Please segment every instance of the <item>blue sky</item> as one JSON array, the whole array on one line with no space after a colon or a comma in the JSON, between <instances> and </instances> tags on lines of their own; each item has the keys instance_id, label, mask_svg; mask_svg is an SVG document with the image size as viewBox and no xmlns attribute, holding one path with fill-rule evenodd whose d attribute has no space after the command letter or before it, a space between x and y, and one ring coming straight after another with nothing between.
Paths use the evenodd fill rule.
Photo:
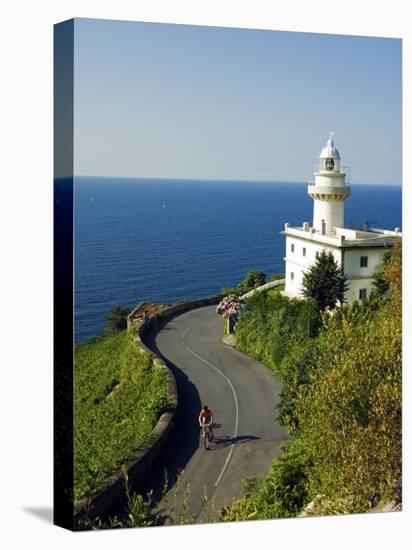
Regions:
<instances>
[{"instance_id":1,"label":"blue sky","mask_svg":"<svg viewBox=\"0 0 412 550\"><path fill-rule=\"evenodd\" d=\"M75 19L75 175L218 179L305 181L310 179L318 156L331 131L335 132L335 142L341 153L343 164L351 166L352 182L364 183L401 184L401 40L393 39L176 25L81 19Z\"/></svg>"}]
</instances>

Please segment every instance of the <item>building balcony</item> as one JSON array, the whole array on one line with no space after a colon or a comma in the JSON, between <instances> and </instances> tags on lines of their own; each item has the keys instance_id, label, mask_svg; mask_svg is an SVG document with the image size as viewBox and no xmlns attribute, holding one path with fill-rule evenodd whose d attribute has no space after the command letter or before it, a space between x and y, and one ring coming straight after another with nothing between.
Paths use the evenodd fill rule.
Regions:
<instances>
[{"instance_id":1,"label":"building balcony","mask_svg":"<svg viewBox=\"0 0 412 550\"><path fill-rule=\"evenodd\" d=\"M312 183L308 185L308 193L313 199L319 200L342 201L346 199L350 196L351 190L350 186L338 186L340 185L332 186L320 186Z\"/></svg>"}]
</instances>

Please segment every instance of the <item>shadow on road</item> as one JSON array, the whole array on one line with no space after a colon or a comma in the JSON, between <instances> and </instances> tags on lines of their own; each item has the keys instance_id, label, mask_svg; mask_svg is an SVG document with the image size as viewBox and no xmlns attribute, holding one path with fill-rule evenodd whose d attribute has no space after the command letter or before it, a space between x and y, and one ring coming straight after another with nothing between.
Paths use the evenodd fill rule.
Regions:
<instances>
[{"instance_id":1,"label":"shadow on road","mask_svg":"<svg viewBox=\"0 0 412 550\"><path fill-rule=\"evenodd\" d=\"M167 446L167 453L162 453L160 457L154 462L142 488L143 492L153 491L153 503L157 504L160 500L165 486L165 475L167 475L167 490L173 486L179 473L184 470L188 462L199 447L199 428L197 419L201 405L200 397L195 385L188 379L187 375L165 357L159 350L156 343L157 331L150 331L145 334L145 344L164 361L175 377L177 386L179 403L174 433Z\"/></svg>"},{"instance_id":2,"label":"shadow on road","mask_svg":"<svg viewBox=\"0 0 412 550\"><path fill-rule=\"evenodd\" d=\"M231 445L239 444L253 441L261 439L259 437L251 435L244 435L235 437L231 437L227 435L223 435L219 436L213 438L212 442L216 446L216 450L218 449L225 448Z\"/></svg>"}]
</instances>

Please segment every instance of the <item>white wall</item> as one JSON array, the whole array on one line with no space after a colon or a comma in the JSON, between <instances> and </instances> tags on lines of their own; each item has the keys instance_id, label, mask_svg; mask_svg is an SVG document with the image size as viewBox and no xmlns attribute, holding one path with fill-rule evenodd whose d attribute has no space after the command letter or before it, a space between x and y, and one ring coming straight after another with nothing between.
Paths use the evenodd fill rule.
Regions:
<instances>
[{"instance_id":1,"label":"white wall","mask_svg":"<svg viewBox=\"0 0 412 550\"><path fill-rule=\"evenodd\" d=\"M383 248L357 248L355 249L347 249L344 253L344 268L349 277L371 277L379 267L383 259L384 254L389 249ZM368 259L368 267L360 267L360 258L365 255Z\"/></svg>"},{"instance_id":2,"label":"white wall","mask_svg":"<svg viewBox=\"0 0 412 550\"><path fill-rule=\"evenodd\" d=\"M320 252L324 250L332 252L336 262L341 266L342 256L342 249L311 241L306 240L295 236L286 235L285 276L285 293L289 296L302 296L301 290L304 272L316 261L316 251ZM385 254L386 248L355 248L355 249L344 249L344 269L348 277L349 288L345 295L347 303L351 303L355 300L359 300L359 290L366 287L368 298L372 289L372 276L379 267ZM360 260L361 256L368 256L368 267L360 267ZM303 248L306 248L306 256L303 255ZM292 244L294 245L294 253L291 249ZM294 275L293 280L291 276L292 272Z\"/></svg>"},{"instance_id":3,"label":"white wall","mask_svg":"<svg viewBox=\"0 0 412 550\"><path fill-rule=\"evenodd\" d=\"M316 261L316 252L320 252L323 250L329 250L333 255L339 266L341 262L341 253L339 249L312 241L299 238L300 237L286 235L285 276L285 294L292 296L301 295L301 289L303 277L303 273ZM306 248L306 256L303 255L303 248ZM291 249L292 244L294 245L294 253ZM294 277L292 281L291 274L293 271Z\"/></svg>"},{"instance_id":4,"label":"white wall","mask_svg":"<svg viewBox=\"0 0 412 550\"><path fill-rule=\"evenodd\" d=\"M348 281L349 287L345 295L345 299L346 303L351 304L356 300L360 300L359 293L360 289L367 289L367 297L369 297L373 287L371 278L367 279L351 279Z\"/></svg>"},{"instance_id":5,"label":"white wall","mask_svg":"<svg viewBox=\"0 0 412 550\"><path fill-rule=\"evenodd\" d=\"M335 227L344 227L344 201L328 201L314 200L314 204L313 225L317 230L321 231L322 219L325 220L327 232L332 232Z\"/></svg>"},{"instance_id":6,"label":"white wall","mask_svg":"<svg viewBox=\"0 0 412 550\"><path fill-rule=\"evenodd\" d=\"M348 303L359 300L359 290L363 288L367 289L368 298L373 287L373 281L372 276L379 268L381 264L387 248L360 248L358 249L349 249L344 251L344 268L349 278L349 288L345 296ZM367 267L360 267L360 258L365 255L368 259L368 263Z\"/></svg>"}]
</instances>

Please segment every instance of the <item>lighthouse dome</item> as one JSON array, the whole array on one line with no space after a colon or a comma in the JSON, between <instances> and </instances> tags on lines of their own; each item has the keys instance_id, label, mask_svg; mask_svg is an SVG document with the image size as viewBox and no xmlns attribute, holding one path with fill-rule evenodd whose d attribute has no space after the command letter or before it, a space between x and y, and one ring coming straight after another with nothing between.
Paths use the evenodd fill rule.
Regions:
<instances>
[{"instance_id":1,"label":"lighthouse dome","mask_svg":"<svg viewBox=\"0 0 412 550\"><path fill-rule=\"evenodd\" d=\"M341 159L340 154L337 148L335 147L334 142L332 138L333 134L331 133L326 145L322 150L319 158L323 159L326 158L330 158Z\"/></svg>"}]
</instances>

